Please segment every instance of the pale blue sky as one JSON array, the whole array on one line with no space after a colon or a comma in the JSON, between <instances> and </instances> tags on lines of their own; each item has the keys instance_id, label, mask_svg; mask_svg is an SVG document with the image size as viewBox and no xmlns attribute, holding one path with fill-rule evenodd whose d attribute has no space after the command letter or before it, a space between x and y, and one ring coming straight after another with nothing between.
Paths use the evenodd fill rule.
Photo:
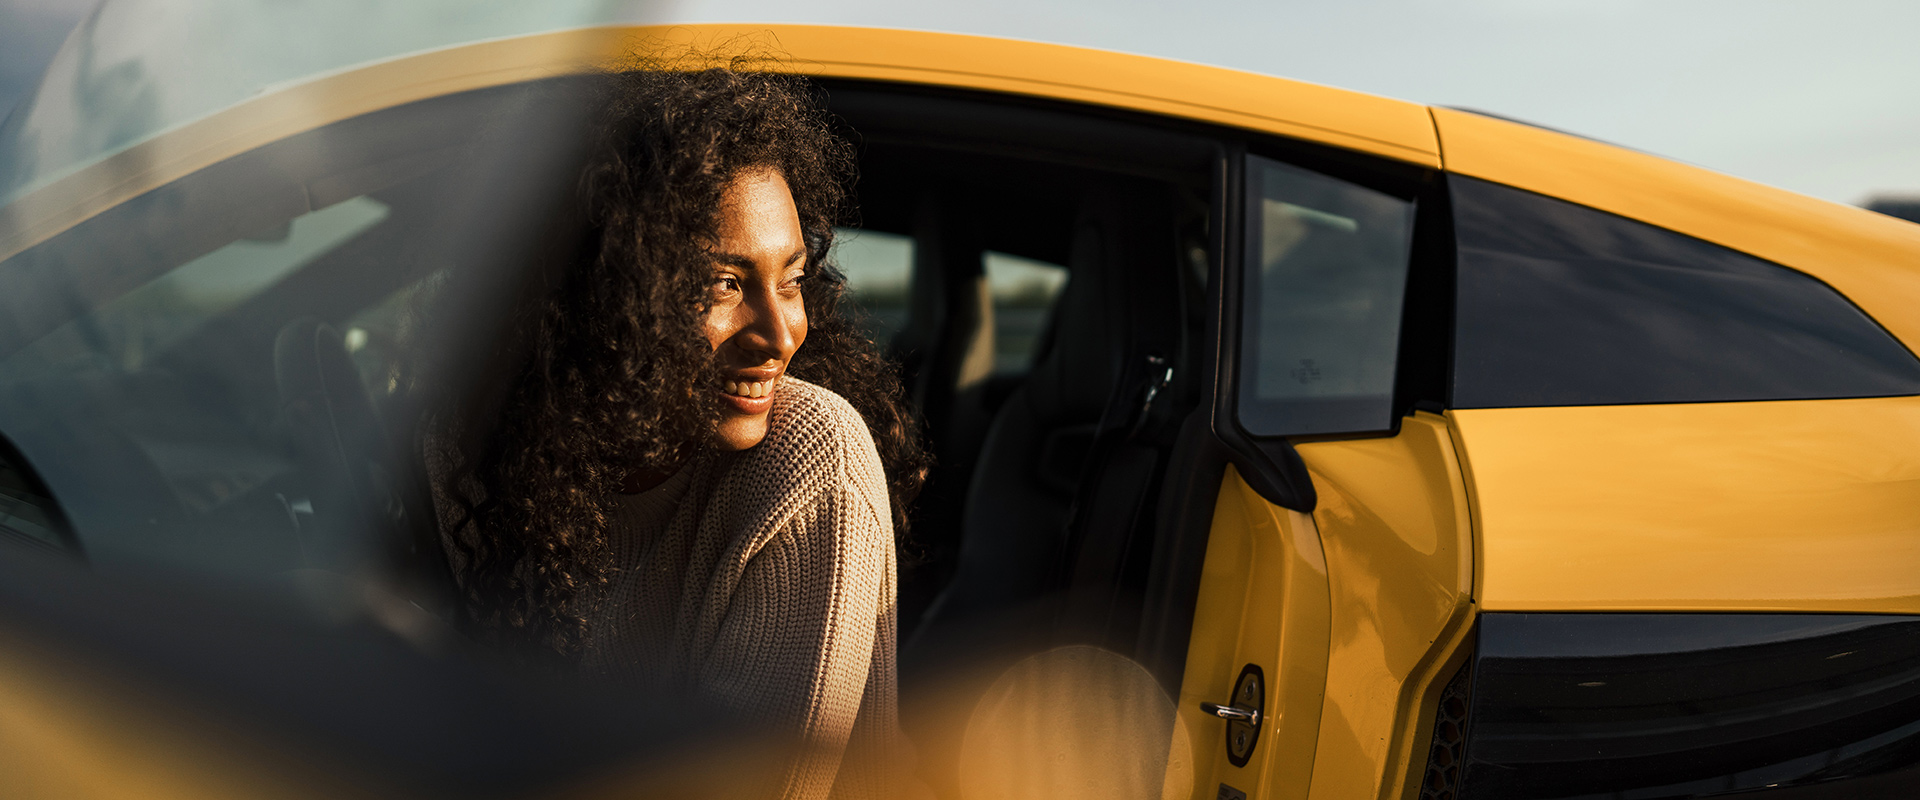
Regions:
<instances>
[{"instance_id":1,"label":"pale blue sky","mask_svg":"<svg viewBox=\"0 0 1920 800\"><path fill-rule=\"evenodd\" d=\"M1855 204L1874 194L1920 194L1920 1L1895 0L1344 0L1336 2L1190 0L1180 4L1134 0L974 0L933 4L887 0L670 0L650 13L669 20L837 23L952 31L1061 42L1223 65L1424 102L1478 108L1600 138L1821 197ZM93 0L0 0L0 107L10 107Z\"/></svg>"}]
</instances>

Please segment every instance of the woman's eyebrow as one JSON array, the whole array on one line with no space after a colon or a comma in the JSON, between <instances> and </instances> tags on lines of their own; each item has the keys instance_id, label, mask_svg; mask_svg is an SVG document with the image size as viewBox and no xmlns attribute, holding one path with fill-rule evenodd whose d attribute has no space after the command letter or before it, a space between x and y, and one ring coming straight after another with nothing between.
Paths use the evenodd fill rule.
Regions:
<instances>
[{"instance_id":1,"label":"woman's eyebrow","mask_svg":"<svg viewBox=\"0 0 1920 800\"><path fill-rule=\"evenodd\" d=\"M754 265L753 260L743 255L717 251L710 251L709 255L716 262L745 269L751 269Z\"/></svg>"},{"instance_id":2,"label":"woman's eyebrow","mask_svg":"<svg viewBox=\"0 0 1920 800\"><path fill-rule=\"evenodd\" d=\"M745 269L752 269L755 265L754 260L746 256L722 251L710 251L709 255L716 262ZM803 247L796 250L788 256L782 266L790 266L804 258L807 254L807 250Z\"/></svg>"}]
</instances>

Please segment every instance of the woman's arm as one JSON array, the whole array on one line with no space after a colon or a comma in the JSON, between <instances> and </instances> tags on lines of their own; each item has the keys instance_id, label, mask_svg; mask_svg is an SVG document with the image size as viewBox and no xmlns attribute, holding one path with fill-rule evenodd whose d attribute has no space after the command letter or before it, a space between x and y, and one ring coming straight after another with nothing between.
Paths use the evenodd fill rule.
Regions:
<instances>
[{"instance_id":1,"label":"woman's arm","mask_svg":"<svg viewBox=\"0 0 1920 800\"><path fill-rule=\"evenodd\" d=\"M728 605L699 681L713 694L799 738L802 750L783 778L782 798L825 798L831 791L850 735L860 711L872 664L880 614L890 612L891 522L883 496L877 508L865 487L840 475L800 509L748 561Z\"/></svg>"}]
</instances>

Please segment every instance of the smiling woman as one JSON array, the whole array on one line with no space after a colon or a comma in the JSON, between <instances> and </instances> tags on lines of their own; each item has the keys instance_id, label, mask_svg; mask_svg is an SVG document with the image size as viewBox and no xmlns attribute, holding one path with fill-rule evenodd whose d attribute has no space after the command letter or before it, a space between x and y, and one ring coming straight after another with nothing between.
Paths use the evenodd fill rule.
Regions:
<instances>
[{"instance_id":1,"label":"smiling woman","mask_svg":"<svg viewBox=\"0 0 1920 800\"><path fill-rule=\"evenodd\" d=\"M716 275L706 330L723 378L721 419L715 440L725 450L744 450L759 444L767 435L774 394L790 360L807 337L807 317L801 286L807 271L807 251L789 185L777 170L761 166L734 177L721 201L717 247L714 252Z\"/></svg>"},{"instance_id":2,"label":"smiling woman","mask_svg":"<svg viewBox=\"0 0 1920 800\"><path fill-rule=\"evenodd\" d=\"M481 384L438 403L430 421L443 530L469 625L480 637L593 678L685 690L801 743L800 755L767 776L768 790L787 797L896 796L903 766L895 697L896 535L926 462L891 369L837 310L845 280L827 259L848 173L848 147L832 134L804 81L763 71L650 69L606 76L586 98L593 133L572 205L556 217L537 266Z\"/></svg>"}]
</instances>

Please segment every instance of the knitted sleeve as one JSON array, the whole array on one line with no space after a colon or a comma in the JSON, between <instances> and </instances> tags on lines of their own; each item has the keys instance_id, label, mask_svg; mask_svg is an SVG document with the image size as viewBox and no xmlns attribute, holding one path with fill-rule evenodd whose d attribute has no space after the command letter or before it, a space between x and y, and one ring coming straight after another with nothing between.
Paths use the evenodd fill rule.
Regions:
<instances>
[{"instance_id":1,"label":"knitted sleeve","mask_svg":"<svg viewBox=\"0 0 1920 800\"><path fill-rule=\"evenodd\" d=\"M744 564L713 639L700 680L711 694L740 704L742 709L798 735L802 749L786 771L782 798L826 798L833 789L840 764L861 713L878 646L891 650L895 643L875 641L883 630L891 631L893 571L891 519L878 462L863 422L839 397L828 394L830 401L796 411L810 417L801 434L778 443L790 453L768 453L767 465L779 471L765 478L784 487L786 511Z\"/></svg>"}]
</instances>

